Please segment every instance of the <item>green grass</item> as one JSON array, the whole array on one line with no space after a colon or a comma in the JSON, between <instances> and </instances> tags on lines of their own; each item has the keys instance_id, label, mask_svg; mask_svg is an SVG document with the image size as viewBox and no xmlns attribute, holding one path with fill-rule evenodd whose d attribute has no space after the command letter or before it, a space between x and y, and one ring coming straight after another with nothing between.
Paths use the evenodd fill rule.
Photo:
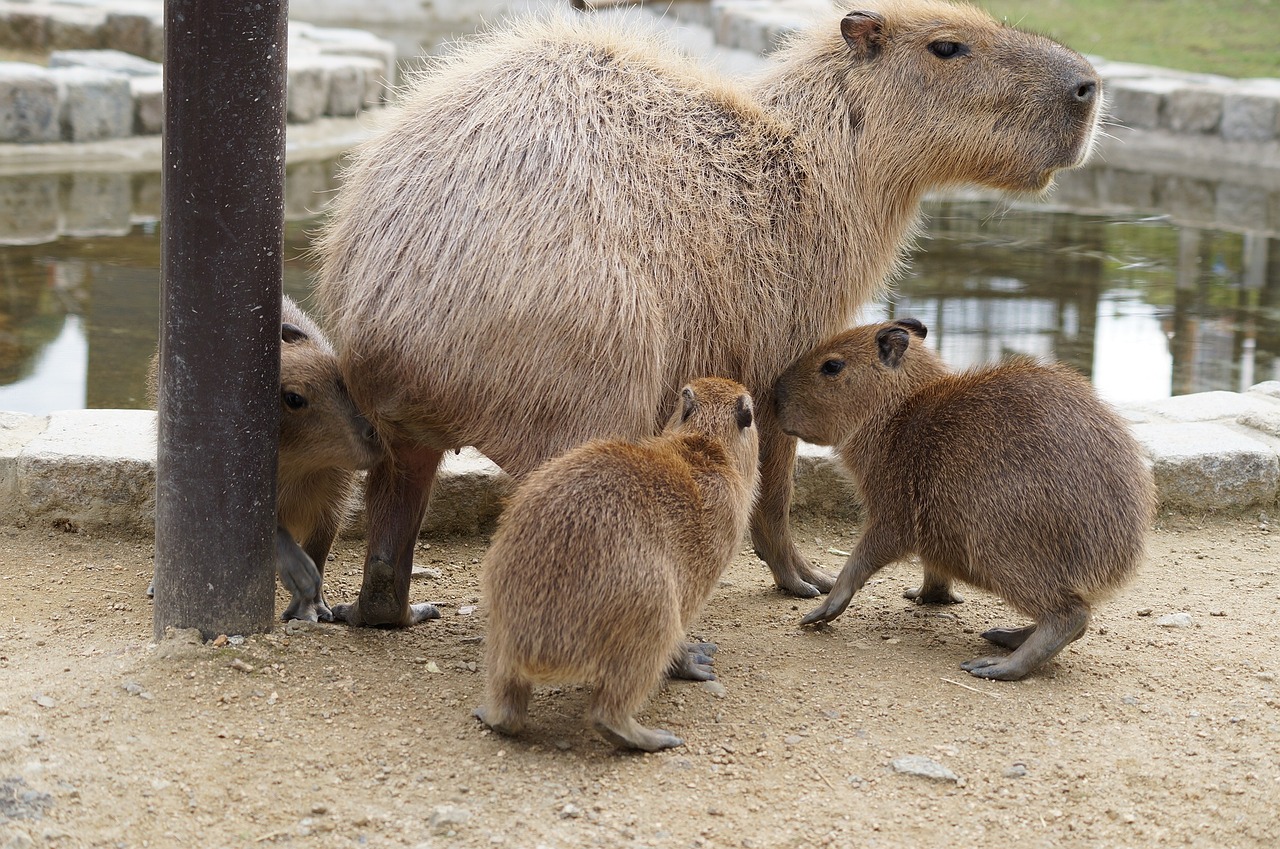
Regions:
<instances>
[{"instance_id":1,"label":"green grass","mask_svg":"<svg viewBox=\"0 0 1280 849\"><path fill-rule=\"evenodd\" d=\"M1080 52L1110 59L1234 77L1280 77L1280 0L1223 0L1219 2L1192 2L1188 0L991 0L973 0L996 17L1020 27L1049 35Z\"/></svg>"}]
</instances>

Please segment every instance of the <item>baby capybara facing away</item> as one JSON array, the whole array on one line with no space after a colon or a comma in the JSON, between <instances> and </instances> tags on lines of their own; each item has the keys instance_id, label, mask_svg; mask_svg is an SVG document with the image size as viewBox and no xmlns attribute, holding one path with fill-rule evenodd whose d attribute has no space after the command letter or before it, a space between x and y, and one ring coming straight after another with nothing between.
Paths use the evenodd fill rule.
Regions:
<instances>
[{"instance_id":1,"label":"baby capybara facing away","mask_svg":"<svg viewBox=\"0 0 1280 849\"><path fill-rule=\"evenodd\" d=\"M652 751L682 744L670 731L640 727L633 716L669 669L689 664L684 635L742 541L757 483L757 437L751 398L741 385L725 379L703 378L683 388L677 409L662 434L635 442L595 440L554 459L530 475L513 496L482 566L482 593L489 606L486 701L475 715L499 732L516 733L523 725L532 684L589 683L593 689L589 719L604 737L618 746Z\"/></svg>"},{"instance_id":2,"label":"baby capybara facing away","mask_svg":"<svg viewBox=\"0 0 1280 849\"><path fill-rule=\"evenodd\" d=\"M777 426L767 391L789 363L840 328L892 275L927 191L969 182L1017 192L1042 192L1058 171L1084 162L1096 136L1102 84L1087 60L1050 40L1002 25L976 7L925 0L863 0L828 10L770 57L768 69L753 79L729 80L697 66L655 34L581 15L520 18L465 43L412 80L383 131L355 153L317 247L322 259L318 290L351 393L388 445L388 457L368 475L369 541L359 599L333 613L350 624L406 626L438 613L408 598L414 545L442 453L471 444L517 478L588 439L654 436L689 378L711 374L735 379L756 396L761 459L760 495L752 522L752 540L780 588L807 597L828 590L834 579L802 557L788 529L795 445Z\"/></svg>"},{"instance_id":3,"label":"baby capybara facing away","mask_svg":"<svg viewBox=\"0 0 1280 849\"><path fill-rule=\"evenodd\" d=\"M853 328L832 338L792 364L774 388L780 423L787 433L817 444L834 445L861 492L868 518L861 538L826 601L801 621L806 624L836 619L871 575L889 563L916 553L925 566L922 586L905 594L922 602L955 602L949 586L956 578L995 593L1036 622L1026 627L992 629L981 636L1014 652L1010 656L970 659L961 667L978 677L1015 680L1038 668L1085 632L1092 603L1120 585L1140 561L1154 509L1153 478L1124 422L1101 402L1084 379L1067 368L1018 357L1002 364L953 374L923 342L927 329L916 320L905 320Z\"/></svg>"}]
</instances>

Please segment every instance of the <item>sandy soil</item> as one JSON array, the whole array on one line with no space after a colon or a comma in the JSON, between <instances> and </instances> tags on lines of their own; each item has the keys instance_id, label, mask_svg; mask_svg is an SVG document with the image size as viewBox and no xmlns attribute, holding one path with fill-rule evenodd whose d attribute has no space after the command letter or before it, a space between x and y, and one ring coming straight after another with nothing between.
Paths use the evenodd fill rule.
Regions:
<instances>
[{"instance_id":1,"label":"sandy soil","mask_svg":"<svg viewBox=\"0 0 1280 849\"><path fill-rule=\"evenodd\" d=\"M900 598L919 575L909 563L887 568L832 627L803 631L796 622L809 605L773 591L764 566L746 551L738 558L711 601L696 633L719 643L720 687L673 681L655 695L640 720L684 736L687 746L655 755L618 754L583 726L584 689L537 692L527 735L513 740L488 733L469 715L482 690L484 609L478 602L477 565L485 540L434 541L420 550L416 598L441 602L445 617L407 632L292 626L224 645L149 644L151 542L38 530L0 529L0 583L7 601L0 619L0 846L497 846L501 847L1124 846L1280 846L1280 577L1274 535L1259 518L1203 521L1165 517L1153 535L1149 561L1132 586L1098 610L1090 633L1037 675L1019 683L980 682L957 667L985 650L979 632L1017 619L996 599L969 588L964 605L925 610ZM849 530L811 522L800 529L807 554L835 568L854 540ZM330 600L350 599L358 588L361 543L346 542L330 565ZM954 781L896 773L890 763L907 755L925 756L954 773ZM1162 615L1190 613L1191 627L1160 626Z\"/></svg>"}]
</instances>

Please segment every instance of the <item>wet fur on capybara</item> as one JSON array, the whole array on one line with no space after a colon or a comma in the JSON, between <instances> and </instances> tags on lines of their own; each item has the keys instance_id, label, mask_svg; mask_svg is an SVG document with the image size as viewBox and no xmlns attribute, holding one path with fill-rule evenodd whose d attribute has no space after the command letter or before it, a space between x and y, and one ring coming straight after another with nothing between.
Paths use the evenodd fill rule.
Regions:
<instances>
[{"instance_id":1,"label":"wet fur on capybara","mask_svg":"<svg viewBox=\"0 0 1280 849\"><path fill-rule=\"evenodd\" d=\"M961 665L977 677L1021 679L1085 632L1091 606L1124 582L1141 560L1156 504L1152 476L1125 422L1098 398L1086 380L1068 368L1020 357L954 374L924 342L925 326L910 319L854 328L821 344L783 373L774 391L781 425L790 434L814 443L832 445L858 485L868 517L860 540L825 603L802 620L806 623L834 620L871 574L891 562L916 553L925 566L922 586L905 594L922 602L952 602L951 581L960 580L995 593L1036 622L1033 627L990 630L982 636L1015 652L1006 657L981 657Z\"/></svg>"},{"instance_id":2,"label":"wet fur on capybara","mask_svg":"<svg viewBox=\"0 0 1280 849\"><path fill-rule=\"evenodd\" d=\"M517 477L587 438L651 436L689 377L712 373L736 379L760 396L798 355L840 328L892 276L926 191L972 183L1021 192L1043 191L1056 170L1081 163L1093 145L1101 96L1097 74L1081 56L1049 40L1001 25L976 8L923 0L870 0L848 14L831 11L772 56L767 71L748 80L727 80L688 60L656 34L586 16L523 18L467 42L411 81L383 132L356 152L317 246L322 261L319 292L353 397L387 441L391 456L369 476L370 543L360 599L342 614L352 623L407 625L434 611L410 607L407 597L413 545L440 456L449 449L472 444ZM795 446L775 425L769 403L760 403L761 494L752 523L753 542L781 588L808 597L830 587L833 578L808 563L793 545L787 524Z\"/></svg>"},{"instance_id":3,"label":"wet fur on capybara","mask_svg":"<svg viewBox=\"0 0 1280 849\"><path fill-rule=\"evenodd\" d=\"M323 570L333 541L356 507L357 472L372 467L382 456L382 447L368 421L356 408L347 391L332 346L315 322L291 299L283 295L281 309L280 423L277 474L277 572L292 598L281 618L332 619L322 593ZM159 354L153 356L147 379L148 397L153 408L157 403Z\"/></svg>"},{"instance_id":4,"label":"wet fur on capybara","mask_svg":"<svg viewBox=\"0 0 1280 849\"><path fill-rule=\"evenodd\" d=\"M741 384L708 377L685 386L677 409L663 433L636 442L596 440L557 457L530 475L513 495L481 568L482 596L488 607L486 646L487 700L476 716L499 730L515 734L523 726L531 685L586 682L593 687L590 719L603 736L618 746L653 750L681 744L670 732L640 727L632 717L671 667L686 664L685 633L741 544L756 490L758 441L750 397Z\"/></svg>"}]
</instances>

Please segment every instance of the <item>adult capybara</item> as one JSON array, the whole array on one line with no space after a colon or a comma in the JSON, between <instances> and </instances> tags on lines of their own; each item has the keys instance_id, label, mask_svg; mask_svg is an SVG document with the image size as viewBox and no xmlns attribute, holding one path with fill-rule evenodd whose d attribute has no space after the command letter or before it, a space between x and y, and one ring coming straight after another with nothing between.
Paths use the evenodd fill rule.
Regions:
<instances>
[{"instance_id":1,"label":"adult capybara","mask_svg":"<svg viewBox=\"0 0 1280 849\"><path fill-rule=\"evenodd\" d=\"M615 745L652 751L682 744L668 731L641 727L632 717L669 668L693 665L683 637L741 543L757 488L758 441L751 398L742 385L720 378L702 378L683 388L677 409L662 434L635 442L595 440L561 455L531 474L513 495L481 568L482 593L489 606L486 657L486 702L475 714L488 725L507 734L521 729L533 684L590 683L593 691L589 717L598 731Z\"/></svg>"},{"instance_id":2,"label":"adult capybara","mask_svg":"<svg viewBox=\"0 0 1280 849\"><path fill-rule=\"evenodd\" d=\"M588 438L652 435L689 377L717 373L764 394L790 361L845 325L892 273L927 190L971 182L1014 191L1043 191L1057 170L1081 163L1093 144L1101 98L1099 78L1083 57L1047 39L998 24L980 10L928 0L870 1L797 35L758 78L742 83L719 78L645 32L615 29L589 16L518 20L461 48L413 81L386 130L356 153L318 246L322 261L319 290L352 395L389 444L389 458L371 472L366 496L371 536L359 600L334 612L353 624L408 625L435 612L407 600L413 546L442 451L470 444L517 476ZM804 561L787 528L795 444L778 429L769 403L760 403L761 496L752 521L753 542L781 588L808 597L830 588L832 578Z\"/></svg>"},{"instance_id":3,"label":"adult capybara","mask_svg":"<svg viewBox=\"0 0 1280 849\"><path fill-rule=\"evenodd\" d=\"M952 602L951 581L959 579L997 594L1036 622L1028 627L991 629L981 636L1014 652L1006 657L981 657L961 664L974 676L1012 680L1028 675L1085 632L1092 604L1125 581L1141 559L1155 506L1153 477L1125 423L1099 399L1086 381L1070 369L1021 357L993 366L953 374L923 342L927 331L920 322L909 319L853 328L825 342L787 369L774 388L778 421L785 432L811 442L833 445L859 488L868 517L860 539L825 602L801 620L805 624L836 619L871 575L891 562L916 553L925 566L922 586L905 594L922 602Z\"/></svg>"},{"instance_id":4,"label":"adult capybara","mask_svg":"<svg viewBox=\"0 0 1280 849\"><path fill-rule=\"evenodd\" d=\"M275 540L278 576L292 597L282 619L332 620L332 614L322 594L323 571L332 542L355 508L356 472L370 468L382 458L382 447L372 426L356 407L346 389L333 348L314 321L286 295L282 301L280 388L281 404L277 475L277 528ZM154 407L156 397L158 356L153 358L148 378L148 393Z\"/></svg>"}]
</instances>

